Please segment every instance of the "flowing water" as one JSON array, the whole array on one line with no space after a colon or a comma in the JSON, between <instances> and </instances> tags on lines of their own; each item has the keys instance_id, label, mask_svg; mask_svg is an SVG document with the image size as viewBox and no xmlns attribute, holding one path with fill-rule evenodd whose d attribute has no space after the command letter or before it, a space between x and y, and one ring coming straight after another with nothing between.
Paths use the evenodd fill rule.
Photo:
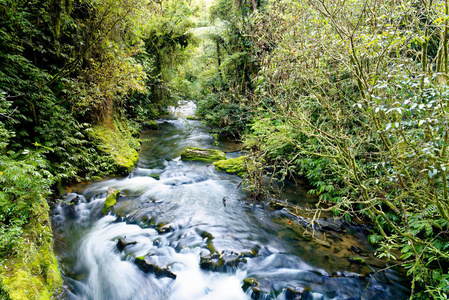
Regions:
<instances>
[{"instance_id":1,"label":"flowing water","mask_svg":"<svg viewBox=\"0 0 449 300\"><path fill-rule=\"evenodd\" d=\"M193 300L202 299L218 300L261 299L362 299L407 299L408 289L396 271L388 270L372 276L377 269L371 266L367 272L348 261L348 254L336 258L310 242L296 238L283 217L263 207L243 201L245 194L238 187L241 180L238 176L217 172L212 165L200 162L185 162L180 159L180 153L187 146L214 148L212 138L198 121L187 120L185 116L194 115L194 104L186 103L173 111L170 117L159 121L160 130L142 132L143 141L138 166L127 178L113 179L78 186L66 197L66 201L53 208L52 221L55 237L55 248L65 281L66 288L60 299L124 300L153 299ZM105 216L100 213L109 187L117 188L122 192L112 213ZM221 142L218 147L227 152L228 157L240 156L233 143ZM158 273L153 268L145 273L135 263L144 257L147 262L165 271ZM251 278L258 282L257 288L244 287L244 278ZM305 191L295 190L291 197L306 200ZM133 243L121 249L117 246L119 238ZM346 234L356 238L359 230L355 227ZM327 252L339 252L333 248Z\"/></svg>"}]
</instances>

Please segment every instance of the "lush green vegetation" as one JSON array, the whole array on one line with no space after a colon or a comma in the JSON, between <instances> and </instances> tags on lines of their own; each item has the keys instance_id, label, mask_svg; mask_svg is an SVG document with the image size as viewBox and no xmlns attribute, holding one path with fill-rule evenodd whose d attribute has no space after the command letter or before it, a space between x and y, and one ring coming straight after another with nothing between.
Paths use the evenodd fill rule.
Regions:
<instances>
[{"instance_id":1,"label":"lush green vegetation","mask_svg":"<svg viewBox=\"0 0 449 300\"><path fill-rule=\"evenodd\" d=\"M51 230L48 218L49 208L46 202L70 182L95 179L99 176L129 172L136 164L140 124L150 124L150 120L158 116L161 110L176 99L177 88L172 79L177 64L189 56L186 48L193 38L188 32L195 6L184 1L169 0L156 2L144 0L133 1L89 0L40 0L24 1L0 0L0 248L0 294L2 298L21 299L48 299L61 282L51 247Z\"/></svg>"},{"instance_id":2,"label":"lush green vegetation","mask_svg":"<svg viewBox=\"0 0 449 300\"><path fill-rule=\"evenodd\" d=\"M314 188L311 192L320 195L320 209L331 209L338 215L348 218L363 218L372 222L375 228L370 240L379 246L378 256L400 258L411 279L414 298L448 299L449 295L449 239L448 144L448 96L449 54L448 1L382 1L360 0L342 1L326 0L294 1L288 0L250 1L216 0L207 29L201 36L206 42L201 51L208 54L197 60L206 66L196 85L201 87L199 110L209 124L219 127L218 131L240 137L252 151L254 168L246 177L246 185L259 199L267 193L263 180L276 184L286 178L305 177Z\"/></svg>"},{"instance_id":3,"label":"lush green vegetation","mask_svg":"<svg viewBox=\"0 0 449 300\"><path fill-rule=\"evenodd\" d=\"M317 0L303 1L281 0L218 0L209 8L210 1L182 1L40 0L24 1L0 0L0 226L1 298L21 299L12 282L20 282L29 274L46 279L29 283L37 297L47 298L60 281L54 273L55 267L50 249L51 233L49 228L47 199L68 182L94 179L98 176L130 172L136 160L139 126L158 116L163 108L181 98L197 99L199 114L220 134L228 134L242 140L251 151L251 165L245 176L245 185L255 198L263 198L275 184L289 178L306 177L321 200L319 209L328 209L345 218L363 218L375 224L371 240L379 246L379 256L400 258L411 279L414 298L448 299L449 293L449 235L448 146L449 1ZM37 287L38 281L52 288Z\"/></svg>"}]
</instances>

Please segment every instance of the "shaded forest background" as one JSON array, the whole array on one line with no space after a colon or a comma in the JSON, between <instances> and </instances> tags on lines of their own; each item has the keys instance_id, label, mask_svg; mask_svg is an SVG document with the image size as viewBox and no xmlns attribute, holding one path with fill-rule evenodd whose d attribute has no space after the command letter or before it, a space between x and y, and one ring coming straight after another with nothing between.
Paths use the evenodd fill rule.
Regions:
<instances>
[{"instance_id":1,"label":"shaded forest background","mask_svg":"<svg viewBox=\"0 0 449 300\"><path fill-rule=\"evenodd\" d=\"M111 1L107 0L85 1L70 0L15 1L1 0L0 12L0 221L1 225L0 253L3 258L23 258L30 240L51 239L50 232L43 237L28 228L40 210L35 208L55 190L69 182L130 171L138 144L138 133L168 105L175 104L178 98L197 101L198 113L217 135L227 135L243 142L253 158L243 185L258 200L278 191L285 179L306 178L320 198L319 209L327 209L346 219L361 218L375 225L370 241L378 246L378 256L400 259L411 281L414 299L447 299L449 295L449 257L448 228L449 216L448 167L448 76L449 72L448 31L449 1L323 0L218 0L213 3L197 1ZM110 146L117 140L126 141L122 153Z\"/></svg>"}]
</instances>

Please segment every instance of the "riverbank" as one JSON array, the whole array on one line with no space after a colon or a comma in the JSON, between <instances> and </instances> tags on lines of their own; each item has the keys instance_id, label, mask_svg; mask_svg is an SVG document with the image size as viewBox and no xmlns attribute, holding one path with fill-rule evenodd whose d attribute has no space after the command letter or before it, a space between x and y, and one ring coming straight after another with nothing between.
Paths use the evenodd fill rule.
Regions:
<instances>
[{"instance_id":1,"label":"riverbank","mask_svg":"<svg viewBox=\"0 0 449 300\"><path fill-rule=\"evenodd\" d=\"M6 204L2 203L2 207L11 207L9 202L25 204L27 209L16 207L14 214L22 214L23 218L18 221L11 216L7 216L8 226L2 224L2 241L1 245L4 252L9 251L0 258L0 298L8 300L26 300L35 299L44 300L51 299L61 291L63 282L58 267L58 263L53 251L53 236L50 219L50 208L46 199L50 199L50 181L42 181L31 173L24 170L25 166L21 168L25 176L29 176L31 186L44 184L33 190L32 197L26 191L28 187L19 179L14 181L10 170L0 168L0 174L2 182L8 185L13 191L9 193L1 192L0 196ZM108 170L101 172L102 176L115 174L122 175L131 172L138 160L137 150L140 146L140 142L135 133L139 131L130 126L127 121L115 120L112 126L100 125L94 126L90 132L90 142L94 144L105 161L112 165L105 168L98 166L98 170ZM20 168L17 175L20 175Z\"/></svg>"},{"instance_id":2,"label":"riverbank","mask_svg":"<svg viewBox=\"0 0 449 300\"><path fill-rule=\"evenodd\" d=\"M51 299L53 295L57 294L61 291L61 287L63 282L58 269L58 264L52 248L52 230L50 224L49 211L49 207L44 198L35 205L36 212L24 227L21 235L25 240L17 257L2 260L0 272L1 285L0 286L0 294L3 299L12 300Z\"/></svg>"}]
</instances>

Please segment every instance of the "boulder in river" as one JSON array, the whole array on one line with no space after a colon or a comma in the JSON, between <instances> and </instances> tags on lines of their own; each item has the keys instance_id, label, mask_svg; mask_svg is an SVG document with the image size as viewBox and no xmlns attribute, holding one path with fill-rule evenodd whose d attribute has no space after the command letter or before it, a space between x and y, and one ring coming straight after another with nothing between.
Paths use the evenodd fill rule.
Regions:
<instances>
[{"instance_id":1,"label":"boulder in river","mask_svg":"<svg viewBox=\"0 0 449 300\"><path fill-rule=\"evenodd\" d=\"M173 273L167 268L162 268L150 262L144 257L138 257L135 259L135 263L143 272L148 273L152 273L156 275L156 277L168 277L174 279L176 279L177 275Z\"/></svg>"},{"instance_id":2,"label":"boulder in river","mask_svg":"<svg viewBox=\"0 0 449 300\"><path fill-rule=\"evenodd\" d=\"M285 299L287 300L291 300L308 299L312 298L311 292L309 288L304 288L290 287L286 289L285 295Z\"/></svg>"},{"instance_id":3,"label":"boulder in river","mask_svg":"<svg viewBox=\"0 0 449 300\"><path fill-rule=\"evenodd\" d=\"M119 251L123 251L128 245L132 245L137 243L136 241L130 242L128 242L124 239L126 238L119 238L117 242L117 249L118 247Z\"/></svg>"},{"instance_id":4,"label":"boulder in river","mask_svg":"<svg viewBox=\"0 0 449 300\"><path fill-rule=\"evenodd\" d=\"M112 208L116 203L118 197L120 193L120 190L110 187L107 191L107 196L102 210L102 214L108 214L112 209Z\"/></svg>"},{"instance_id":5,"label":"boulder in river","mask_svg":"<svg viewBox=\"0 0 449 300\"><path fill-rule=\"evenodd\" d=\"M335 218L321 219L317 219L316 222L322 229L327 230L331 230L337 232L343 232L344 230L344 225L340 219L333 217Z\"/></svg>"},{"instance_id":6,"label":"boulder in river","mask_svg":"<svg viewBox=\"0 0 449 300\"><path fill-rule=\"evenodd\" d=\"M159 234L163 234L173 231L173 230L172 226L165 224L161 223L157 225L157 229L156 229Z\"/></svg>"},{"instance_id":7,"label":"boulder in river","mask_svg":"<svg viewBox=\"0 0 449 300\"><path fill-rule=\"evenodd\" d=\"M212 253L208 256L201 257L200 264L200 268L213 271L217 271L226 272L232 269L237 268L239 264L247 262L247 259L241 255L237 253L231 252L224 252L221 254L216 253Z\"/></svg>"},{"instance_id":8,"label":"boulder in river","mask_svg":"<svg viewBox=\"0 0 449 300\"><path fill-rule=\"evenodd\" d=\"M251 294L251 299L272 299L267 297L271 293L273 286L272 288L272 284L273 283L268 280L261 280L254 278L247 278L243 280L243 281L242 289L247 293L248 289L251 289L250 296Z\"/></svg>"},{"instance_id":9,"label":"boulder in river","mask_svg":"<svg viewBox=\"0 0 449 300\"><path fill-rule=\"evenodd\" d=\"M215 167L217 170L226 172L231 174L235 174L241 177L245 176L246 172L247 174L247 169L246 160L249 159L247 156L240 156L242 157L233 158L225 160L221 160L213 163Z\"/></svg>"},{"instance_id":10,"label":"boulder in river","mask_svg":"<svg viewBox=\"0 0 449 300\"><path fill-rule=\"evenodd\" d=\"M191 147L186 147L182 153L181 154L181 158L182 160L193 161L214 161L225 160L227 155L223 152L219 150L210 149L206 149Z\"/></svg>"}]
</instances>

